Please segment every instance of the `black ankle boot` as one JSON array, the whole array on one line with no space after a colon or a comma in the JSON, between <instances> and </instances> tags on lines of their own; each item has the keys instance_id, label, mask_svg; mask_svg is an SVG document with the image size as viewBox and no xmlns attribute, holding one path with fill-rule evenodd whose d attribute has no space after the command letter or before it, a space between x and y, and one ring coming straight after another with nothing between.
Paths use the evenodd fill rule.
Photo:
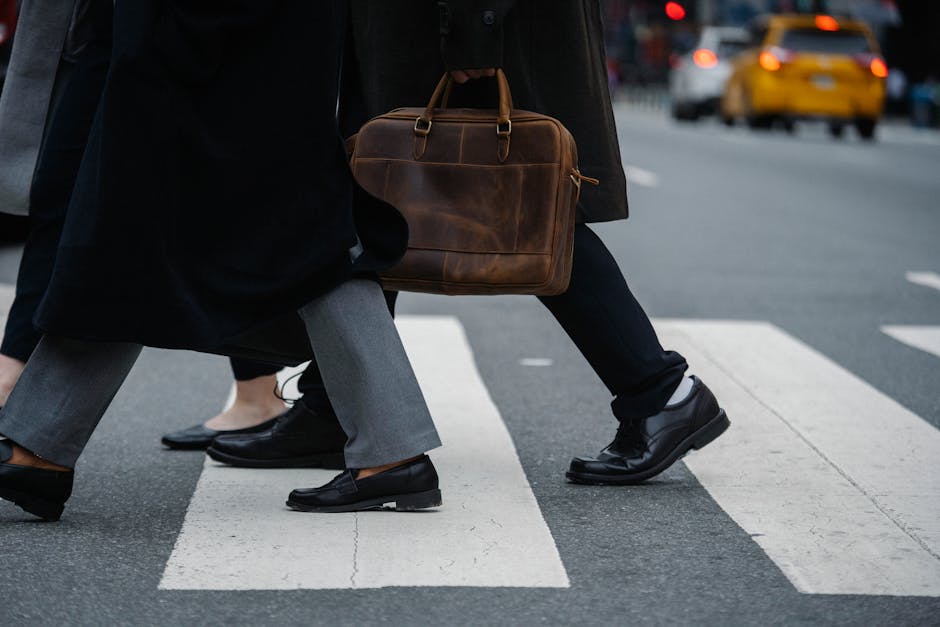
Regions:
<instances>
[{"instance_id":1,"label":"black ankle boot","mask_svg":"<svg viewBox=\"0 0 940 627\"><path fill-rule=\"evenodd\" d=\"M206 452L214 460L234 466L256 468L319 467L331 469L344 469L343 451L347 438L329 404L321 399L316 401L303 397L289 409L278 417L269 429L252 434L217 436Z\"/></svg>"},{"instance_id":2,"label":"black ankle boot","mask_svg":"<svg viewBox=\"0 0 940 627\"><path fill-rule=\"evenodd\" d=\"M74 476L74 471L57 471L5 463L12 457L13 450L10 441L0 441L0 498L10 501L29 513L48 521L57 521L61 517L65 503L71 495Z\"/></svg>"}]
</instances>

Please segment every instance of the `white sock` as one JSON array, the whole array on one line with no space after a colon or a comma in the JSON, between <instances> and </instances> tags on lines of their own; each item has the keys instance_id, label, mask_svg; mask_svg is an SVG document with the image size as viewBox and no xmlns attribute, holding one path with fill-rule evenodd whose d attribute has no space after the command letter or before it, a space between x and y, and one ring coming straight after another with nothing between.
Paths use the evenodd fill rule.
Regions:
<instances>
[{"instance_id":1,"label":"white sock","mask_svg":"<svg viewBox=\"0 0 940 627\"><path fill-rule=\"evenodd\" d=\"M674 405L683 401L688 397L692 390L693 386L693 380L685 375L675 391L672 395L667 403L667 406Z\"/></svg>"}]
</instances>

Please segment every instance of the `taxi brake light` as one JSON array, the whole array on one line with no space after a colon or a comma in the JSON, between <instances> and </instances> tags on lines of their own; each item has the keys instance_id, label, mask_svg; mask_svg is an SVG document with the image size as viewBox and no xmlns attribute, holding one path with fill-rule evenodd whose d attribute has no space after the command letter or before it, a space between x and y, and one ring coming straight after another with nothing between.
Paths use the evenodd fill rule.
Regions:
<instances>
[{"instance_id":1,"label":"taxi brake light","mask_svg":"<svg viewBox=\"0 0 940 627\"><path fill-rule=\"evenodd\" d=\"M718 62L717 55L712 51L706 48L699 48L693 54L693 60L697 66L706 69L708 69L716 66Z\"/></svg>"},{"instance_id":2,"label":"taxi brake light","mask_svg":"<svg viewBox=\"0 0 940 627\"><path fill-rule=\"evenodd\" d=\"M887 78L889 70L884 59L876 55L868 53L863 53L854 56L855 60L862 68L871 72L871 74L877 78Z\"/></svg>"},{"instance_id":3,"label":"taxi brake light","mask_svg":"<svg viewBox=\"0 0 940 627\"><path fill-rule=\"evenodd\" d=\"M835 18L827 15L817 15L815 18L816 27L821 30L833 32L839 30L839 24Z\"/></svg>"},{"instance_id":4,"label":"taxi brake light","mask_svg":"<svg viewBox=\"0 0 940 627\"><path fill-rule=\"evenodd\" d=\"M759 63L762 68L770 72L778 71L781 67L781 62L775 54L768 50L764 50L759 56Z\"/></svg>"}]
</instances>

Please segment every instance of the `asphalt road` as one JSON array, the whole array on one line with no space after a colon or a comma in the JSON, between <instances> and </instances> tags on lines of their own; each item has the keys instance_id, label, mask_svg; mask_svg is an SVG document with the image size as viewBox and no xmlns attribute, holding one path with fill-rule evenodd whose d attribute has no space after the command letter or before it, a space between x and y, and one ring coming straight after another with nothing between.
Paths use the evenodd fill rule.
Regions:
<instances>
[{"instance_id":1,"label":"asphalt road","mask_svg":"<svg viewBox=\"0 0 940 627\"><path fill-rule=\"evenodd\" d=\"M603 488L567 485L562 477L570 456L599 450L614 433L607 392L553 320L532 297L454 298L404 295L399 313L456 317L465 330L481 376L510 433L529 484L555 544L571 587L393 587L377 589L181 590L159 588L204 466L201 454L163 451L157 440L164 431L191 425L217 411L231 386L226 362L218 357L147 349L105 418L78 466L76 490L61 523L37 524L8 504L0 503L0 600L5 624L533 624L888 624L913 625L940 624L940 596L817 593L800 588L741 521L682 462L645 487ZM858 378L860 383L940 429L940 357L887 336L882 325L940 326L940 290L909 282L907 272L940 272L940 138L899 127L880 129L879 142L831 141L822 127L804 125L795 136L726 129L715 123L677 126L657 113L618 111L622 152L630 175L631 220L596 227L620 263L638 299L655 319L765 321ZM287 544L331 543L328 531L311 518L310 535L285 538ZM18 250L0 249L0 283L14 282ZM520 365L526 357L552 361L546 368ZM936 478L936 458L920 467L924 476ZM891 453L892 425L886 417L884 444ZM939 561L929 535L921 544ZM723 454L745 456L744 443ZM733 423L749 417L730 412ZM940 493L926 496L935 507Z\"/></svg>"}]
</instances>

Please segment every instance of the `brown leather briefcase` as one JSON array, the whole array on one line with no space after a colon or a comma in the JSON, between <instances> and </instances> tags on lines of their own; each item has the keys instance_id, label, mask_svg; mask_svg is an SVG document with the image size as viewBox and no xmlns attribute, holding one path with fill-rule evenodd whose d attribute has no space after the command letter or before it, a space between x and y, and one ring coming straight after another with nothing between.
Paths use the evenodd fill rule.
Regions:
<instances>
[{"instance_id":1,"label":"brown leather briefcase","mask_svg":"<svg viewBox=\"0 0 940 627\"><path fill-rule=\"evenodd\" d=\"M381 276L385 289L450 294L520 294L553 295L566 291L570 277L576 206L582 181L597 183L578 172L576 145L569 131L556 119L528 111L514 110L506 77L498 70L499 110L449 109L445 105L453 81L448 74L441 79L427 108L400 108L371 120L347 143L353 175L364 189L400 209L410 227L409 247L401 263ZM442 108L435 108L443 96Z\"/></svg>"}]
</instances>

